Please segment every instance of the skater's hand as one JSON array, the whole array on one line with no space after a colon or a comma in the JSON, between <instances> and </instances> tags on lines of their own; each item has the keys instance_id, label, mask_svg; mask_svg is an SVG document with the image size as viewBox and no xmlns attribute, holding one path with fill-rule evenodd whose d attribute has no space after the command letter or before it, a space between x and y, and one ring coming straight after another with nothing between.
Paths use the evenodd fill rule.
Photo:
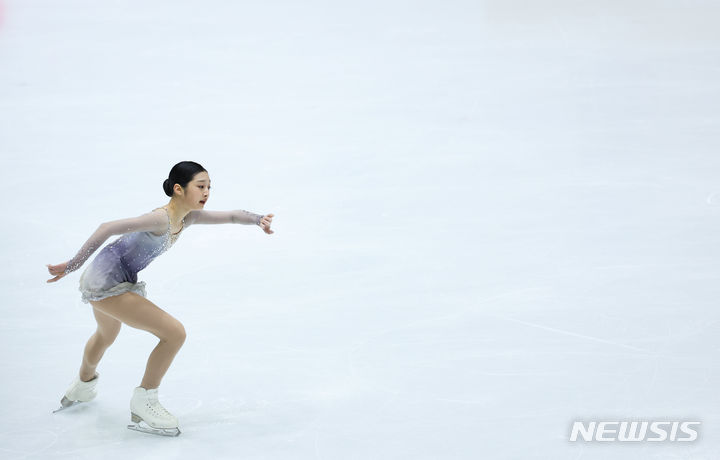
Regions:
<instances>
[{"instance_id":1,"label":"skater's hand","mask_svg":"<svg viewBox=\"0 0 720 460\"><path fill-rule=\"evenodd\" d=\"M57 281L66 275L64 272L67 266L67 262L56 265L47 264L48 270L50 274L56 277L48 280L47 281L48 283Z\"/></svg>"},{"instance_id":2,"label":"skater's hand","mask_svg":"<svg viewBox=\"0 0 720 460\"><path fill-rule=\"evenodd\" d=\"M275 232L270 229L270 226L272 222L272 217L274 217L274 214L267 214L262 217L260 223L261 228L268 234L272 234Z\"/></svg>"}]
</instances>

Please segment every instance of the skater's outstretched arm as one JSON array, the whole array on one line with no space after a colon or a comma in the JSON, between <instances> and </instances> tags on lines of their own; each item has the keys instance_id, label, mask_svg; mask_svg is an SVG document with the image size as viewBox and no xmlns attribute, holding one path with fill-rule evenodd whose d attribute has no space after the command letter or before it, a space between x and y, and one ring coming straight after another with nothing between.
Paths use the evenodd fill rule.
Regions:
<instances>
[{"instance_id":1,"label":"skater's outstretched arm","mask_svg":"<svg viewBox=\"0 0 720 460\"><path fill-rule=\"evenodd\" d=\"M261 215L238 209L239 210L222 211L193 210L189 212L185 220L185 226L196 224L223 224L232 223L249 225L253 224L261 227L268 234L274 233L270 227L274 214Z\"/></svg>"},{"instance_id":2,"label":"skater's outstretched arm","mask_svg":"<svg viewBox=\"0 0 720 460\"><path fill-rule=\"evenodd\" d=\"M57 276L53 279L48 280L48 282L56 281L65 275L80 268L83 264L110 236L140 231L163 232L167 230L168 226L168 221L167 214L163 211L156 210L136 217L128 218L102 223L81 248L74 257L65 263L56 265L47 265L50 274Z\"/></svg>"}]
</instances>

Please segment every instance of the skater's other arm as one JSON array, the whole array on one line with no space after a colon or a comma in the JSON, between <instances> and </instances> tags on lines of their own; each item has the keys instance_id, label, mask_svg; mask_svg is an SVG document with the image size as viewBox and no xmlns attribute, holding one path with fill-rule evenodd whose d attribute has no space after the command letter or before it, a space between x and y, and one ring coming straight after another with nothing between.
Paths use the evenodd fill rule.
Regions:
<instances>
[{"instance_id":1,"label":"skater's other arm","mask_svg":"<svg viewBox=\"0 0 720 460\"><path fill-rule=\"evenodd\" d=\"M142 231L163 232L167 230L168 224L167 214L163 211L156 210L136 217L121 219L102 223L86 242L72 259L67 262L67 266L64 271L65 274L69 273L78 269L110 236Z\"/></svg>"},{"instance_id":2,"label":"skater's other arm","mask_svg":"<svg viewBox=\"0 0 720 460\"><path fill-rule=\"evenodd\" d=\"M267 234L274 233L270 228L272 220L273 214L262 215L253 213L240 209L236 210L224 211L191 210L185 218L185 226L196 224L226 224L228 223L250 225L259 225Z\"/></svg>"}]
</instances>

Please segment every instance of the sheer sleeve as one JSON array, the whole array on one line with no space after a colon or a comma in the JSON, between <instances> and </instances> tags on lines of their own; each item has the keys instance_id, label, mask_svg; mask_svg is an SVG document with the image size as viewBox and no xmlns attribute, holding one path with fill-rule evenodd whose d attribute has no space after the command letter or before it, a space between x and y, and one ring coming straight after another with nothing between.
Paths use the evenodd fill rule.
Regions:
<instances>
[{"instance_id":1,"label":"sheer sleeve","mask_svg":"<svg viewBox=\"0 0 720 460\"><path fill-rule=\"evenodd\" d=\"M221 211L194 210L189 212L185 220L186 225L201 224L224 224L229 223L251 225L259 225L263 215L252 213L244 210L238 209L239 210Z\"/></svg>"},{"instance_id":2,"label":"sheer sleeve","mask_svg":"<svg viewBox=\"0 0 720 460\"><path fill-rule=\"evenodd\" d=\"M110 236L134 232L143 231L159 232L168 230L168 215L164 212L149 212L136 217L128 218L102 223L90 237L71 260L67 262L65 273L69 273L80 268L83 264Z\"/></svg>"}]
</instances>

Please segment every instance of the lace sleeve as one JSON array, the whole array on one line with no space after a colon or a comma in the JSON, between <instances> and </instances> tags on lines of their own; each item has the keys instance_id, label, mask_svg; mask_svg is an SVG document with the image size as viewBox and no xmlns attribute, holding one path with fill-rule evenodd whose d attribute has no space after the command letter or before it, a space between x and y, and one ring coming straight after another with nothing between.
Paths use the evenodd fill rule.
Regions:
<instances>
[{"instance_id":1,"label":"lace sleeve","mask_svg":"<svg viewBox=\"0 0 720 460\"><path fill-rule=\"evenodd\" d=\"M149 212L136 217L128 218L102 223L84 244L73 258L68 261L65 271L66 274L76 270L81 267L84 263L110 236L141 231L150 231L155 232L166 231L168 227L168 218L164 211L158 212Z\"/></svg>"},{"instance_id":2,"label":"lace sleeve","mask_svg":"<svg viewBox=\"0 0 720 460\"><path fill-rule=\"evenodd\" d=\"M186 225L201 224L224 224L229 223L251 225L259 225L263 215L253 213L239 209L228 211L217 211L195 210L189 212L186 218Z\"/></svg>"}]
</instances>

